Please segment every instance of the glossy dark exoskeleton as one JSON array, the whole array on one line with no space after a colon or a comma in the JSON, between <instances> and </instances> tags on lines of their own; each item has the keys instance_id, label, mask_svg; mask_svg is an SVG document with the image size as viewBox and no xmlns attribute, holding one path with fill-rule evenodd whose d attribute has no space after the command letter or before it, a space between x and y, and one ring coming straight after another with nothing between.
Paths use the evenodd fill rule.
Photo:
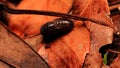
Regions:
<instances>
[{"instance_id":1,"label":"glossy dark exoskeleton","mask_svg":"<svg viewBox=\"0 0 120 68\"><path fill-rule=\"evenodd\" d=\"M59 37L60 37L68 33L73 29L74 25L73 21L69 19L63 18L59 18L57 19L56 19L52 21L48 22L42 26L40 31L43 37L43 42L49 43L50 42L58 38Z\"/></svg>"}]
</instances>

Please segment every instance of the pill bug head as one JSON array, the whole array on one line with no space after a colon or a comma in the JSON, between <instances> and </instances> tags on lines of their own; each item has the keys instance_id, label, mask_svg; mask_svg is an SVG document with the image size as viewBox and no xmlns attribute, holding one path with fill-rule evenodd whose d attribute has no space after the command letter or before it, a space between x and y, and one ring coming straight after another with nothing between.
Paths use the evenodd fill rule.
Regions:
<instances>
[{"instance_id":1,"label":"pill bug head","mask_svg":"<svg viewBox=\"0 0 120 68\"><path fill-rule=\"evenodd\" d=\"M48 22L41 27L40 33L42 34L43 38L43 42L48 43L55 40L56 39L64 35L65 35L71 31L72 31L72 30L74 26L74 24L72 20L64 18L59 18L57 19L56 19L52 21Z\"/></svg>"}]
</instances>

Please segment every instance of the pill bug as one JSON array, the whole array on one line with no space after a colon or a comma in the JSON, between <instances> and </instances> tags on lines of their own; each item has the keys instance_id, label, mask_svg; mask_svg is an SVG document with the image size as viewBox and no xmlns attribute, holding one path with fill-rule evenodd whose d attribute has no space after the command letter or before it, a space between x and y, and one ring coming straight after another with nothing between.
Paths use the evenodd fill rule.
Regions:
<instances>
[{"instance_id":1,"label":"pill bug","mask_svg":"<svg viewBox=\"0 0 120 68\"><path fill-rule=\"evenodd\" d=\"M52 21L48 22L41 27L40 32L42 34L43 38L43 42L48 43L55 40L56 39L70 32L70 30L71 32L74 27L74 24L72 20L65 18L59 18L57 19L56 19Z\"/></svg>"}]
</instances>

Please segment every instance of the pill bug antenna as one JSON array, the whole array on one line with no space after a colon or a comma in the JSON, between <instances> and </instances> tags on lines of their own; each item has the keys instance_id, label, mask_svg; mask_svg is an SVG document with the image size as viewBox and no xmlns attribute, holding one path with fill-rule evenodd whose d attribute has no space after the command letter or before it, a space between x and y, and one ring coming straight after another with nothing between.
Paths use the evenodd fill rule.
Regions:
<instances>
[{"instance_id":1,"label":"pill bug antenna","mask_svg":"<svg viewBox=\"0 0 120 68\"><path fill-rule=\"evenodd\" d=\"M17 9L13 9L7 6L0 2L0 9L12 14L29 14L42 15L51 16L62 17L76 20L89 21L93 22L94 23L100 24L106 26L108 26L112 28L115 28L113 25L105 23L106 22L102 21L90 18L82 17L74 15L62 13L54 12L50 11L36 10L23 10Z\"/></svg>"}]
</instances>

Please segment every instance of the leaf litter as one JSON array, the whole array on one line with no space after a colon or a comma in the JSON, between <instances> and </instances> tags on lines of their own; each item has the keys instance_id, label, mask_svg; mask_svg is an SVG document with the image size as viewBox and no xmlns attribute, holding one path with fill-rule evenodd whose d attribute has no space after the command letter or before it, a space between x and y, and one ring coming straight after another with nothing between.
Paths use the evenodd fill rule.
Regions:
<instances>
[{"instance_id":1,"label":"leaf litter","mask_svg":"<svg viewBox=\"0 0 120 68\"><path fill-rule=\"evenodd\" d=\"M103 64L102 58L100 52L99 54L99 49L103 46L107 44L111 44L113 41L113 32L114 30L108 26L101 25L99 24L95 24L89 21L79 21L75 20L75 27L72 32L60 38L49 44L41 43L42 36L39 36L31 38L26 38L24 39L24 34L31 35L38 34L39 32L40 26L42 26L42 24L39 24L34 30L35 21L37 24L38 20L39 19L40 19L39 22L44 23L45 21L49 21L54 19L57 17L46 17L30 15L21 15L19 16L10 14L12 15L10 15L8 14L9 17L8 18L11 24L9 26L12 30L15 33L26 41L29 45L32 45L32 48L36 50L40 54L44 55L44 57L48 63L52 68L56 68L56 67L60 66L60 68L77 68L81 67L86 68L105 68L110 67ZM82 1L78 0L71 1L73 0L69 0L69 3L66 2L68 1L64 1L64 3L68 3L66 5L65 11L61 11L56 7L58 7L57 5L55 6L56 8L52 8L53 2L54 4L54 0L51 2L48 0L44 0L46 1L41 1L43 6L47 3L51 4L51 8L48 9L48 4L47 7L45 9L50 10L59 11L65 13L69 12L70 8L72 8L71 12L73 15L84 16L82 17L87 17L103 21L105 22L105 24L113 25L114 24L114 20L112 23L112 21L109 15L110 15L110 12L108 2L107 0L86 0ZM36 2L38 1L33 1L31 0L31 3L36 3L36 6L30 6L30 2L29 4L28 1L23 0L19 5L14 8L27 9L43 9L44 7L38 8L37 6L38 6ZM114 62L120 62L116 60L120 59L118 58L109 66L113 67L116 65ZM50 45L51 47L47 49L44 49L45 44L46 45ZM23 24L27 24L24 26L20 26L22 25L18 22L22 22ZM62 3L58 5L63 5ZM54 10L54 9L58 9L59 10ZM29 25L28 22L31 22ZM56 4L59 2L55 2ZM40 50L43 49L44 51ZM43 20L43 21L40 20L44 19ZM15 27L18 26L18 28ZM61 2L63 2L62 0ZM62 8L61 6L60 8ZM27 26L27 30L26 28ZM33 20L34 19L36 20ZM14 30L15 29L17 30ZM30 30L31 29L33 30ZM75 66L77 67L74 67Z\"/></svg>"}]
</instances>

